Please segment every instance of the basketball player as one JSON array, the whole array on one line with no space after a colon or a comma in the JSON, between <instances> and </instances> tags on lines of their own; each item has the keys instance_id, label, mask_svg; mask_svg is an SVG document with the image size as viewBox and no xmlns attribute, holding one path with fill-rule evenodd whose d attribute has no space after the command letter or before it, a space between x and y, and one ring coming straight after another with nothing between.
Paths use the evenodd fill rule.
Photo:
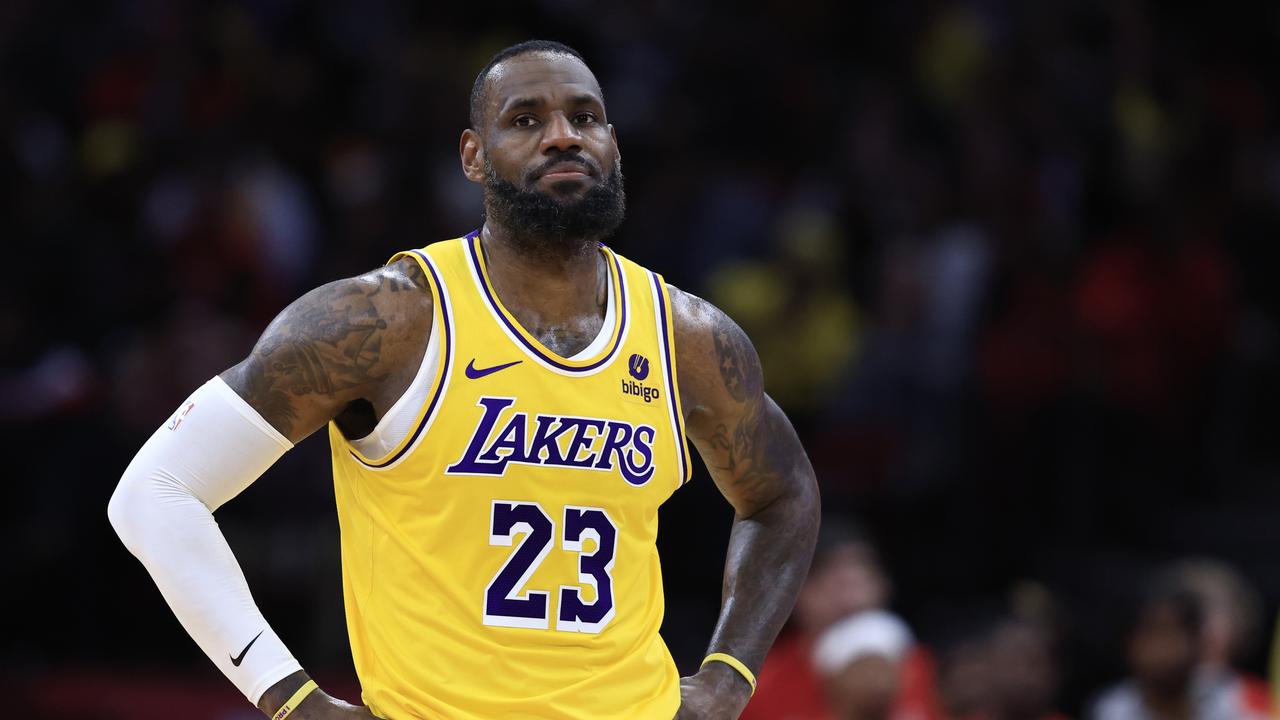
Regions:
<instances>
[{"instance_id":1,"label":"basketball player","mask_svg":"<svg viewBox=\"0 0 1280 720\"><path fill-rule=\"evenodd\" d=\"M597 81L578 53L561 44L533 41L504 50L481 72L472 91L470 127L460 137L461 170L485 190L483 228L463 237L400 253L383 268L311 291L273 320L247 359L199 388L142 448L120 481L108 512L123 542L141 559L185 629L226 676L270 718L736 718L752 694L755 673L792 606L812 553L820 509L812 469L789 421L763 391L759 360L744 333L716 307L677 289L601 244L623 221L624 201L619 149ZM318 690L261 615L211 512L245 488L294 444L327 424L332 453L349 637L366 707L350 706ZM722 610L700 671L681 680L659 633L664 607L656 540L658 507L690 476L687 435L735 512L725 569Z\"/></svg>"}]
</instances>

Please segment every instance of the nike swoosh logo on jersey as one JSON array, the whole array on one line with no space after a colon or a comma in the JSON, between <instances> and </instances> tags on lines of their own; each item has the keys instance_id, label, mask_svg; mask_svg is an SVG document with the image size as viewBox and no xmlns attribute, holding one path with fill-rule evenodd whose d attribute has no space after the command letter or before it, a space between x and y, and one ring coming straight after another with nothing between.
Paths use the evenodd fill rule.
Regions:
<instances>
[{"instance_id":1,"label":"nike swoosh logo on jersey","mask_svg":"<svg viewBox=\"0 0 1280 720\"><path fill-rule=\"evenodd\" d=\"M244 648L238 656L233 656L230 658L233 665L238 668L251 647L261 635L263 631L260 631Z\"/></svg>"},{"instance_id":2,"label":"nike swoosh logo on jersey","mask_svg":"<svg viewBox=\"0 0 1280 720\"><path fill-rule=\"evenodd\" d=\"M474 365L474 357L469 363L465 370L466 376L470 379L478 379L521 363L523 361L519 360L486 368L477 369Z\"/></svg>"}]
</instances>

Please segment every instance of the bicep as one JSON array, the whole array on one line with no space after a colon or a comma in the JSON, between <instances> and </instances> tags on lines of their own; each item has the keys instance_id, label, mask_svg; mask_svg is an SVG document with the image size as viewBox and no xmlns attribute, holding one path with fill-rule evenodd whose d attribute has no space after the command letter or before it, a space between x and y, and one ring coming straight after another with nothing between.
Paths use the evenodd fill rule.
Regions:
<instances>
[{"instance_id":1,"label":"bicep","mask_svg":"<svg viewBox=\"0 0 1280 720\"><path fill-rule=\"evenodd\" d=\"M762 394L740 413L730 413L716 419L710 434L691 436L715 483L740 516L748 517L767 507L776 500L791 493L813 475L807 457L792 425L784 413L767 394Z\"/></svg>"},{"instance_id":2,"label":"bicep","mask_svg":"<svg viewBox=\"0 0 1280 720\"><path fill-rule=\"evenodd\" d=\"M289 306L270 324L246 359L221 374L222 379L281 434L296 443L340 414L352 401L373 396L380 383L401 366L397 354L407 327L417 335L429 329L430 308L408 321L402 316L403 304L378 296L382 290L404 280L381 269L365 276L338 281L315 289Z\"/></svg>"},{"instance_id":3,"label":"bicep","mask_svg":"<svg viewBox=\"0 0 1280 720\"><path fill-rule=\"evenodd\" d=\"M718 487L740 516L750 516L812 479L812 471L796 432L782 410L763 390L763 374L756 351L742 329L718 308L682 292L680 301L672 301L677 310L677 346L682 398L688 417L688 433Z\"/></svg>"}]
</instances>

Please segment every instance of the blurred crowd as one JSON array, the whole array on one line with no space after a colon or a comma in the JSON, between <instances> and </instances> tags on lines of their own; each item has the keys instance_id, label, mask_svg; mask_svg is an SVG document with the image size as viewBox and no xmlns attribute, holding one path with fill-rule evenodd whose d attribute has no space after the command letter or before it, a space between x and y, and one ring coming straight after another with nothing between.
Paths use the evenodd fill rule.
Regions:
<instances>
[{"instance_id":1,"label":"blurred crowd","mask_svg":"<svg viewBox=\"0 0 1280 720\"><path fill-rule=\"evenodd\" d=\"M872 540L861 527L837 516L826 518L813 565L790 626L767 660L743 720L1067 720L1061 708L1067 623L1051 591L1032 583L1021 583L999 604L927 640L919 639L905 620L890 610L892 584ZM1116 683L1092 690L1078 716L1090 720L1262 720L1276 716L1267 681L1240 668L1241 659L1258 643L1261 606L1256 590L1226 563L1197 557L1172 563L1134 586L1118 651L1128 675Z\"/></svg>"},{"instance_id":2,"label":"blurred crowd","mask_svg":"<svg viewBox=\"0 0 1280 720\"><path fill-rule=\"evenodd\" d=\"M5 574L15 586L51 588L16 600L32 622L15 629L0 653L0 666L28 673L113 662L166 663L185 642L139 567L107 533L105 501L131 454L193 387L242 358L268 319L308 287L375 267L397 250L463 234L480 223L480 191L461 176L455 151L474 74L501 46L533 36L562 40L582 51L600 78L625 161L629 215L613 246L729 311L757 343L770 392L799 426L833 515L856 512L880 546L828 540L789 632L761 680L804 689L813 704L793 717L1034 718L1252 717L1221 708L1262 708L1265 643L1225 641L1243 626L1253 640L1269 635L1280 588L1275 519L1280 512L1280 452L1268 432L1280 403L1280 296L1268 260L1280 219L1280 5L1186 5L1126 0L916 0L861 6L818 0L768 0L730 11L700 0L599 4L570 0L476 6L378 0L50 3L15 0L0 8L0 170L8 281L0 285L0 419L14 452L2 522L7 542L23 550ZM269 617L317 664L347 666L326 449L311 440L219 516ZM664 510L662 545L669 601L665 634L683 668L695 667L717 609L722 542L707 540L708 517L729 518L705 478L677 494ZM1250 588L1242 605L1204 601L1225 586ZM1170 565L1189 555L1221 559L1195 570ZM181 658L206 671L194 646Z\"/></svg>"}]
</instances>

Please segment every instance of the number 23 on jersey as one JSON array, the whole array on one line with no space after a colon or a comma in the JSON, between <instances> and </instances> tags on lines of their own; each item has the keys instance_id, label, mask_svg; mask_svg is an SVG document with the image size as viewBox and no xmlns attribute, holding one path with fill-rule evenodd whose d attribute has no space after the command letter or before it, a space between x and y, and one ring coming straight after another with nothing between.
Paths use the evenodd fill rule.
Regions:
<instances>
[{"instance_id":1,"label":"number 23 on jersey","mask_svg":"<svg viewBox=\"0 0 1280 720\"><path fill-rule=\"evenodd\" d=\"M484 625L515 628L550 629L549 590L525 589L526 585L557 542L560 550L578 555L578 585L560 585L555 630L565 632L600 633L615 615L612 581L617 535L617 527L604 508L565 506L559 524L536 502L496 500L492 502L489 544L515 548L484 591ZM582 586L592 587L594 599L589 602L583 600ZM594 550L584 552L584 540L594 540Z\"/></svg>"}]
</instances>

